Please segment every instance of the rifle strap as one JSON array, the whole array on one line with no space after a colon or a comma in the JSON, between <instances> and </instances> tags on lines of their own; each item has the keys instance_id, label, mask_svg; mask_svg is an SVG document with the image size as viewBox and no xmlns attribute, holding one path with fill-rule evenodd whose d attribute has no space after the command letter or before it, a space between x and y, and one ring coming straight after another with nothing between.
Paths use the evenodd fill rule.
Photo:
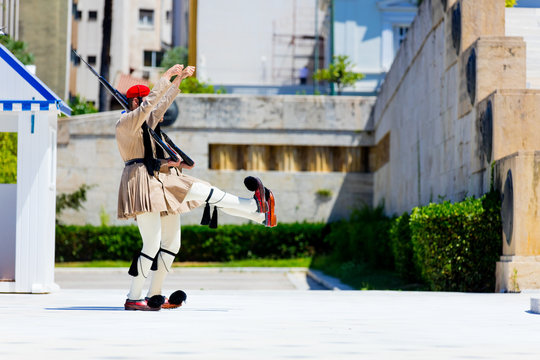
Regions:
<instances>
[{"instance_id":1,"label":"rifle strap","mask_svg":"<svg viewBox=\"0 0 540 360\"><path fill-rule=\"evenodd\" d=\"M144 157L144 164L150 176L154 176L154 171L159 171L161 164L161 162L153 156L153 153L151 144L150 133L150 129L145 121L141 127L143 132Z\"/></svg>"}]
</instances>

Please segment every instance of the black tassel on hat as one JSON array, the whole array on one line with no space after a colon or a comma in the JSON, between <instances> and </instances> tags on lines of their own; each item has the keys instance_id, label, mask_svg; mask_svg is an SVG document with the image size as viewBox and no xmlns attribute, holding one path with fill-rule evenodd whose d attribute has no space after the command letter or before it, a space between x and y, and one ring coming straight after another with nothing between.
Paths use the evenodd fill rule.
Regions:
<instances>
[{"instance_id":1,"label":"black tassel on hat","mask_svg":"<svg viewBox=\"0 0 540 360\"><path fill-rule=\"evenodd\" d=\"M210 206L208 202L207 202L204 209L203 216L200 223L202 225L209 225L210 223Z\"/></svg>"},{"instance_id":2,"label":"black tassel on hat","mask_svg":"<svg viewBox=\"0 0 540 360\"><path fill-rule=\"evenodd\" d=\"M216 229L218 225L218 213L217 208L215 205L214 208L211 220L209 224L209 228Z\"/></svg>"}]
</instances>

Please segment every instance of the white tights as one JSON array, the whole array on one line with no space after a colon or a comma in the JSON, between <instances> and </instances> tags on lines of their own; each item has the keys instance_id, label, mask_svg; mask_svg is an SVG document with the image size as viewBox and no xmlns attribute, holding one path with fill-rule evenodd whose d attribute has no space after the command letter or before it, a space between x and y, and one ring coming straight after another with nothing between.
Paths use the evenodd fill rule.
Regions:
<instances>
[{"instance_id":1,"label":"white tights","mask_svg":"<svg viewBox=\"0 0 540 360\"><path fill-rule=\"evenodd\" d=\"M167 274L171 269L175 257L159 249L161 248L175 254L179 251L181 243L180 224L180 214L163 216L156 212L142 213L136 217L138 226L143 242L142 253L153 259L158 254L158 269L153 272L149 289L147 296L162 295L162 285ZM208 201L210 205L217 205L224 213L249 219L259 223L263 222L265 218L265 213L257 213L257 202L253 199L241 198L225 192L217 188L197 182L192 185L183 201L206 201L212 188L212 196ZM134 277L128 295L129 300L141 300L142 289L146 279L149 275L152 261L140 255L137 265L138 275Z\"/></svg>"},{"instance_id":2,"label":"white tights","mask_svg":"<svg viewBox=\"0 0 540 360\"><path fill-rule=\"evenodd\" d=\"M161 295L163 281L170 270L175 257L163 251L158 252L161 248L175 254L179 251L181 243L180 222L180 214L172 215L160 216L160 213L144 213L137 216L137 222L143 242L143 246L141 252L152 258L158 255L158 269L152 272L151 282L147 296ZM128 299L133 300L141 299L142 289L146 279L149 275L152 261L140 255L137 267L138 269L138 275L133 277Z\"/></svg>"},{"instance_id":3,"label":"white tights","mask_svg":"<svg viewBox=\"0 0 540 360\"><path fill-rule=\"evenodd\" d=\"M193 200L202 201L206 201L212 189L213 189L212 195L208 202L211 205L215 205L224 212L231 215L246 218L252 220L258 223L262 223L265 219L265 213L257 213L257 204L254 198L241 198L223 191L215 187L204 184L205 183L195 182L190 189L185 197L184 201L189 201Z\"/></svg>"}]
</instances>

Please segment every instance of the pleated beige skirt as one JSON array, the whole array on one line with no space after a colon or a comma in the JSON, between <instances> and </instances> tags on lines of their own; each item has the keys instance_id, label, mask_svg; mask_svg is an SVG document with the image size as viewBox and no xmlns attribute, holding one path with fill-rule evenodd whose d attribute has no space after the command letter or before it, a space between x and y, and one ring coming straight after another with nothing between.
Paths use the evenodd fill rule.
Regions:
<instances>
[{"instance_id":1,"label":"pleated beige skirt","mask_svg":"<svg viewBox=\"0 0 540 360\"><path fill-rule=\"evenodd\" d=\"M140 214L148 212L159 212L163 215L186 213L204 203L201 201L192 201L184 202L183 200L194 182L206 182L182 173L178 169L174 168L169 169L157 173L153 176L149 175L144 164L136 163L125 167L122 174L119 190L118 203L118 219L127 219L135 217Z\"/></svg>"}]
</instances>

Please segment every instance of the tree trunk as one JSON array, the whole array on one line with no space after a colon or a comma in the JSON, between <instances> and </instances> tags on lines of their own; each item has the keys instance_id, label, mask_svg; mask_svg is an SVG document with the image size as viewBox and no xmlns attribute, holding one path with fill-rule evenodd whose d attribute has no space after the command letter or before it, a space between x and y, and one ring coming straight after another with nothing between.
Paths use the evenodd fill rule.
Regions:
<instances>
[{"instance_id":1,"label":"tree trunk","mask_svg":"<svg viewBox=\"0 0 540 360\"><path fill-rule=\"evenodd\" d=\"M113 0L105 0L103 21L102 28L103 32L101 54L100 69L100 73L106 80L110 82L109 78L110 58L111 35L112 29L112 10ZM109 110L110 106L110 95L105 87L102 84L99 88L99 111L101 112Z\"/></svg>"}]
</instances>

